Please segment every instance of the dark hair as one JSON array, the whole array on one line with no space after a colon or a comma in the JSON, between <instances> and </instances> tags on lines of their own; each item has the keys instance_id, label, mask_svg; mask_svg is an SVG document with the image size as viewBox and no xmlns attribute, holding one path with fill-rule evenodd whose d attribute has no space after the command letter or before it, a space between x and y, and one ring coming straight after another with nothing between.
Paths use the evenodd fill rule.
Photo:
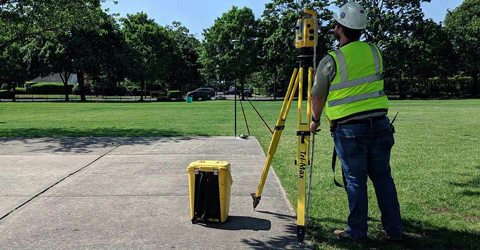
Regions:
<instances>
[{"instance_id":1,"label":"dark hair","mask_svg":"<svg viewBox=\"0 0 480 250\"><path fill-rule=\"evenodd\" d=\"M344 33L345 36L350 40L354 41L358 41L360 39L363 30L359 30L348 28L342 25L337 22L335 22L335 25L337 25L341 27L345 30Z\"/></svg>"}]
</instances>

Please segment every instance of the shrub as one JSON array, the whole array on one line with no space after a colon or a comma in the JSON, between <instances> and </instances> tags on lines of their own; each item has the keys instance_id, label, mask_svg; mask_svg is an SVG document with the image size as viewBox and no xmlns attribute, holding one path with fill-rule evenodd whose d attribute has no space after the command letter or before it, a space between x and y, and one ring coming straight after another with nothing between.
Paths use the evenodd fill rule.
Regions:
<instances>
[{"instance_id":1,"label":"shrub","mask_svg":"<svg viewBox=\"0 0 480 250\"><path fill-rule=\"evenodd\" d=\"M12 99L13 97L13 92L14 91L8 92L8 90L0 90L0 99ZM15 88L15 94L25 94L26 92L25 88Z\"/></svg>"},{"instance_id":2,"label":"shrub","mask_svg":"<svg viewBox=\"0 0 480 250\"><path fill-rule=\"evenodd\" d=\"M167 98L182 98L181 92L178 90L171 90L173 91L168 91Z\"/></svg>"},{"instance_id":3,"label":"shrub","mask_svg":"<svg viewBox=\"0 0 480 250\"><path fill-rule=\"evenodd\" d=\"M127 88L124 86L105 86L107 87L99 86L94 86L93 88L94 92L96 95L115 96L123 96L127 94Z\"/></svg>"},{"instance_id":4,"label":"shrub","mask_svg":"<svg viewBox=\"0 0 480 250\"><path fill-rule=\"evenodd\" d=\"M25 83L25 87L27 91L28 92L29 92L32 86L38 83L32 82L27 82Z\"/></svg>"},{"instance_id":5,"label":"shrub","mask_svg":"<svg viewBox=\"0 0 480 250\"><path fill-rule=\"evenodd\" d=\"M402 79L387 78L385 81L385 90L388 95L399 95L405 98L459 98L466 97L471 95L471 90L473 82L471 78L460 77L458 78L450 78L446 79L436 78L432 78L427 80L414 78Z\"/></svg>"},{"instance_id":6,"label":"shrub","mask_svg":"<svg viewBox=\"0 0 480 250\"><path fill-rule=\"evenodd\" d=\"M165 93L164 91L160 91L156 90L157 91L152 91L150 92L150 96L153 98L165 98Z\"/></svg>"},{"instance_id":7,"label":"shrub","mask_svg":"<svg viewBox=\"0 0 480 250\"><path fill-rule=\"evenodd\" d=\"M26 93L26 88L15 88L15 92L18 94L21 93L19 94Z\"/></svg>"},{"instance_id":8,"label":"shrub","mask_svg":"<svg viewBox=\"0 0 480 250\"><path fill-rule=\"evenodd\" d=\"M5 83L1 85L0 89L3 90L8 90L8 85L9 84ZM17 92L25 92L26 90L26 88L17 87L15 88ZM28 82L25 86L28 86Z\"/></svg>"},{"instance_id":9,"label":"shrub","mask_svg":"<svg viewBox=\"0 0 480 250\"><path fill-rule=\"evenodd\" d=\"M29 85L27 85L27 93L34 94L65 94L65 90L64 85L63 83L36 83L38 84L34 84L29 87ZM72 91L73 85L68 85L69 91L69 95Z\"/></svg>"},{"instance_id":10,"label":"shrub","mask_svg":"<svg viewBox=\"0 0 480 250\"><path fill-rule=\"evenodd\" d=\"M91 95L95 93L95 92L92 85L89 83L84 83L85 91L84 95ZM80 89L78 84L79 83L75 84L72 90L72 93L76 95L80 95Z\"/></svg>"}]
</instances>

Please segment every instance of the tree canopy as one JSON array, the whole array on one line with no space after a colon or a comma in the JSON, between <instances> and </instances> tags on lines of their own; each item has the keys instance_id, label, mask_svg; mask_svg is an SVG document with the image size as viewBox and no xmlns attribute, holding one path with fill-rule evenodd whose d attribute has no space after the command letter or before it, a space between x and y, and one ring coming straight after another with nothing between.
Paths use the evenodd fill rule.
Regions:
<instances>
[{"instance_id":1,"label":"tree canopy","mask_svg":"<svg viewBox=\"0 0 480 250\"><path fill-rule=\"evenodd\" d=\"M478 95L480 89L478 81L480 74L480 0L464 0L462 4L457 8L448 12L444 22L447 29L453 36L453 41L456 52L459 59L461 69L474 79L474 82L472 88L472 95Z\"/></svg>"},{"instance_id":2,"label":"tree canopy","mask_svg":"<svg viewBox=\"0 0 480 250\"><path fill-rule=\"evenodd\" d=\"M257 87L265 90L266 94L281 95L285 90L293 70L297 65L297 51L294 45L296 20L300 17L299 12L304 9L312 9L318 13L319 43L317 49L317 61L339 46L333 37L332 7L344 5L348 0L272 0L266 4L263 14L257 18L251 8L234 6L215 19L212 26L204 29L202 42L177 20L168 25L160 25L143 12L127 15L121 18L102 9L102 4L107 0L0 0L0 83L6 83L9 89L40 76L45 76L55 73L62 75L66 95L69 90L67 85L68 75L78 74L78 87L84 101L85 88L84 77L88 77L88 83L100 94L105 94L106 89L128 88L131 94L146 93L152 90L179 90L184 93L199 87L212 87L223 91L238 80L242 90L246 87ZM367 27L361 39L378 45L385 60L384 74L386 78L399 82L400 95L405 96L410 85L404 83L410 79L426 84L428 93L429 81L434 78L446 79L458 75L468 75L474 84L468 94L477 95L479 90L478 81L480 74L479 52L480 26L480 0L466 0L457 8L448 12L444 23L437 23L430 19L425 19L421 3L431 0L357 0L367 10L368 20Z\"/></svg>"},{"instance_id":3,"label":"tree canopy","mask_svg":"<svg viewBox=\"0 0 480 250\"><path fill-rule=\"evenodd\" d=\"M125 40L128 46L129 70L128 74L132 80L136 81L144 91L148 84L152 84L156 81L165 81L167 74L167 65L172 59L172 51L168 49L173 46L173 41L168 34L166 29L158 24L152 19L148 18L147 14L142 12L134 15L128 14L126 18L121 18L122 26L122 32Z\"/></svg>"},{"instance_id":4,"label":"tree canopy","mask_svg":"<svg viewBox=\"0 0 480 250\"><path fill-rule=\"evenodd\" d=\"M259 64L258 58L260 50L258 39L259 34L258 29L258 20L256 20L252 10L246 7L240 9L234 6L230 10L222 14L222 16L216 19L213 26L203 31L204 39L202 45L201 61L204 66L203 73L206 78L216 80L231 81L238 77L241 81L242 87L245 82L245 77L254 72Z\"/></svg>"}]
</instances>

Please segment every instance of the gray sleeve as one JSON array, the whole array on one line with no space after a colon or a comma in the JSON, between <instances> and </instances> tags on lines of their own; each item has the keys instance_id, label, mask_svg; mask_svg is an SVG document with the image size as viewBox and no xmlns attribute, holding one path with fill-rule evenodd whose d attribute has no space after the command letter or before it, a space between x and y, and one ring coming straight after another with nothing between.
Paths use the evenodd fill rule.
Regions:
<instances>
[{"instance_id":1,"label":"gray sleeve","mask_svg":"<svg viewBox=\"0 0 480 250\"><path fill-rule=\"evenodd\" d=\"M330 85L336 74L336 65L334 60L332 56L326 55L320 62L318 66L315 78L314 84L312 87L311 94L315 96L319 96L326 97L329 92Z\"/></svg>"}]
</instances>

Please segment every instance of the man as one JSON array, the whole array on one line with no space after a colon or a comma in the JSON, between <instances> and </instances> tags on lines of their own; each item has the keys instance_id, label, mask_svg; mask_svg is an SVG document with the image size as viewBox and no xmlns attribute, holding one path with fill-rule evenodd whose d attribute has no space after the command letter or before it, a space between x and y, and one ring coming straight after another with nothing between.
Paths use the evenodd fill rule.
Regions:
<instances>
[{"instance_id":1,"label":"man","mask_svg":"<svg viewBox=\"0 0 480 250\"><path fill-rule=\"evenodd\" d=\"M395 184L391 176L389 162L391 149L394 143L393 130L386 115L388 111L388 100L383 89L383 63L381 55L377 47L371 44L359 41L362 30L366 28L366 13L363 7L356 3L350 2L340 8L339 12L334 16L335 22L334 35L340 44L340 49L324 57L320 63L316 75L315 83L312 89L312 122L310 128L311 132L316 133L320 124L320 117L324 106L326 115L331 119L332 125L331 129L334 140L335 148L338 154L346 180L346 187L350 211L347 230L337 230L333 233L343 239L352 239L360 241L368 239L367 232L368 203L367 196L367 176L372 180L375 190L381 214L382 224L391 241L401 240L402 234L402 225L399 206Z\"/></svg>"}]
</instances>

